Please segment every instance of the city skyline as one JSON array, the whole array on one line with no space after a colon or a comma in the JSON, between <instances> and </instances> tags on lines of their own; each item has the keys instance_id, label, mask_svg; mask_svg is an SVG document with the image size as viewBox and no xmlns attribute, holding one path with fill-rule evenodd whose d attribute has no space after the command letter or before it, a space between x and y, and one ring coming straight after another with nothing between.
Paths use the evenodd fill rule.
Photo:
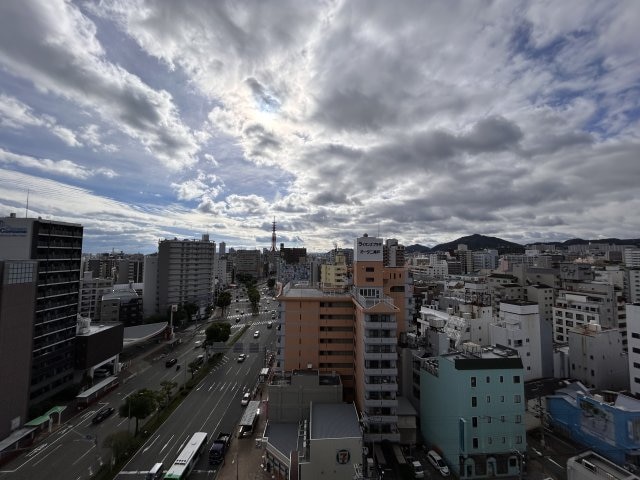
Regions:
<instances>
[{"instance_id":1,"label":"city skyline","mask_svg":"<svg viewBox=\"0 0 640 480\"><path fill-rule=\"evenodd\" d=\"M84 252L119 250L145 253L156 252L159 238L198 238L208 232L212 240L236 247L269 247L272 220L277 219L278 243L320 251L349 246L362 233L430 246L477 232L522 244L573 238L636 238L640 227L638 188L640 62L638 56L640 5L636 2L401 2L295 2L218 4L206 1L172 2L6 1L0 4L0 217L14 213L33 216L84 224Z\"/></svg>"}]
</instances>

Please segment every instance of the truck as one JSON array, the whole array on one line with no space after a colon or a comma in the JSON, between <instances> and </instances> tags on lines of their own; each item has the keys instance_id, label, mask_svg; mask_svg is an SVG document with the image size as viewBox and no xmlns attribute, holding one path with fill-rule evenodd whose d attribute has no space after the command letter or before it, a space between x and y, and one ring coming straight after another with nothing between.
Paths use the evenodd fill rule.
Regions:
<instances>
[{"instance_id":1,"label":"truck","mask_svg":"<svg viewBox=\"0 0 640 480\"><path fill-rule=\"evenodd\" d=\"M220 432L217 438L212 443L209 453L209 463L211 466L221 464L228 449L231 442L232 434L228 433Z\"/></svg>"}]
</instances>

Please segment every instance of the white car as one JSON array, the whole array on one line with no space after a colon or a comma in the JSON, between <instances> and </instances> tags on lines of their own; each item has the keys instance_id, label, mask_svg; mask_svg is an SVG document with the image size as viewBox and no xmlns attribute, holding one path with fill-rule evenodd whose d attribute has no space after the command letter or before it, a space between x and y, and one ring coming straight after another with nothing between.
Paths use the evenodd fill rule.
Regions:
<instances>
[{"instance_id":1,"label":"white car","mask_svg":"<svg viewBox=\"0 0 640 480\"><path fill-rule=\"evenodd\" d=\"M253 338L259 338L260 334L261 333L257 330L256 330L253 335Z\"/></svg>"},{"instance_id":2,"label":"white car","mask_svg":"<svg viewBox=\"0 0 640 480\"><path fill-rule=\"evenodd\" d=\"M442 458L438 453L433 450L430 450L427 455L429 461L432 465L442 476L447 477L451 474L448 467Z\"/></svg>"},{"instance_id":3,"label":"white car","mask_svg":"<svg viewBox=\"0 0 640 480\"><path fill-rule=\"evenodd\" d=\"M250 400L250 395L248 392L244 394L241 401L241 405L243 406L247 406Z\"/></svg>"}]
</instances>

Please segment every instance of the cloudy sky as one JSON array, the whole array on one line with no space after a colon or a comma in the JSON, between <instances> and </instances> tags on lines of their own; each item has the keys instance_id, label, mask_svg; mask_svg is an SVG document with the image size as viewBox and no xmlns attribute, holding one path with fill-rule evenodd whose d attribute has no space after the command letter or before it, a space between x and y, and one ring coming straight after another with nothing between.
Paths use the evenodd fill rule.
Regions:
<instances>
[{"instance_id":1,"label":"cloudy sky","mask_svg":"<svg viewBox=\"0 0 640 480\"><path fill-rule=\"evenodd\" d=\"M353 238L366 232L410 244L432 245L476 232L522 243L573 238L640 237L640 2L636 1L374 1L309 1L111 0L66 2L62 0L5 0L0 3L0 217L14 211L22 217L29 196L29 215L80 223L85 226L84 251L154 252L160 238L194 238L208 232L213 240L237 247L268 247L274 216L278 225L278 243L319 251L352 244Z\"/></svg>"}]
</instances>

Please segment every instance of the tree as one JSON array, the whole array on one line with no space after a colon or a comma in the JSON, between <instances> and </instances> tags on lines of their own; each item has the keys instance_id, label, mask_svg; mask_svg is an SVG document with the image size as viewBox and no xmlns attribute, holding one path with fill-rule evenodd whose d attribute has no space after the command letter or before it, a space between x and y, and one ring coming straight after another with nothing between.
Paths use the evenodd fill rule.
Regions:
<instances>
[{"instance_id":1,"label":"tree","mask_svg":"<svg viewBox=\"0 0 640 480\"><path fill-rule=\"evenodd\" d=\"M218 322L210 325L205 331L206 335L206 343L211 344L215 342L225 342L229 339L231 331L231 325L226 322Z\"/></svg>"},{"instance_id":2,"label":"tree","mask_svg":"<svg viewBox=\"0 0 640 480\"><path fill-rule=\"evenodd\" d=\"M127 431L117 431L110 434L103 440L103 447L111 449L115 461L118 462L125 458L135 450L137 446L137 442L134 436Z\"/></svg>"},{"instance_id":3,"label":"tree","mask_svg":"<svg viewBox=\"0 0 640 480\"><path fill-rule=\"evenodd\" d=\"M247 291L249 301L250 301L252 308L253 313L257 313L259 308L260 294L258 290L254 287L250 287Z\"/></svg>"},{"instance_id":4,"label":"tree","mask_svg":"<svg viewBox=\"0 0 640 480\"><path fill-rule=\"evenodd\" d=\"M199 368L199 366L198 362L194 360L188 364L188 369L192 376L192 378L194 377L195 373Z\"/></svg>"},{"instance_id":5,"label":"tree","mask_svg":"<svg viewBox=\"0 0 640 480\"><path fill-rule=\"evenodd\" d=\"M160 383L162 391L160 392L164 399L165 395L166 397L166 405L168 405L170 401L172 390L177 387L178 383L173 381L165 380Z\"/></svg>"},{"instance_id":6,"label":"tree","mask_svg":"<svg viewBox=\"0 0 640 480\"><path fill-rule=\"evenodd\" d=\"M189 321L193 321L193 315L197 313L199 311L199 307L195 303L189 302L182 304L182 308L185 312L187 316Z\"/></svg>"},{"instance_id":7,"label":"tree","mask_svg":"<svg viewBox=\"0 0 640 480\"><path fill-rule=\"evenodd\" d=\"M139 420L147 417L155 411L157 407L157 401L156 392L149 389L142 389L127 396L124 403L119 407L119 416L125 418L136 418L135 435L138 435Z\"/></svg>"},{"instance_id":8,"label":"tree","mask_svg":"<svg viewBox=\"0 0 640 480\"><path fill-rule=\"evenodd\" d=\"M231 303L232 298L231 297L231 293L228 291L222 291L218 297L217 302L217 306L221 308L223 312L223 317L227 308Z\"/></svg>"}]
</instances>

